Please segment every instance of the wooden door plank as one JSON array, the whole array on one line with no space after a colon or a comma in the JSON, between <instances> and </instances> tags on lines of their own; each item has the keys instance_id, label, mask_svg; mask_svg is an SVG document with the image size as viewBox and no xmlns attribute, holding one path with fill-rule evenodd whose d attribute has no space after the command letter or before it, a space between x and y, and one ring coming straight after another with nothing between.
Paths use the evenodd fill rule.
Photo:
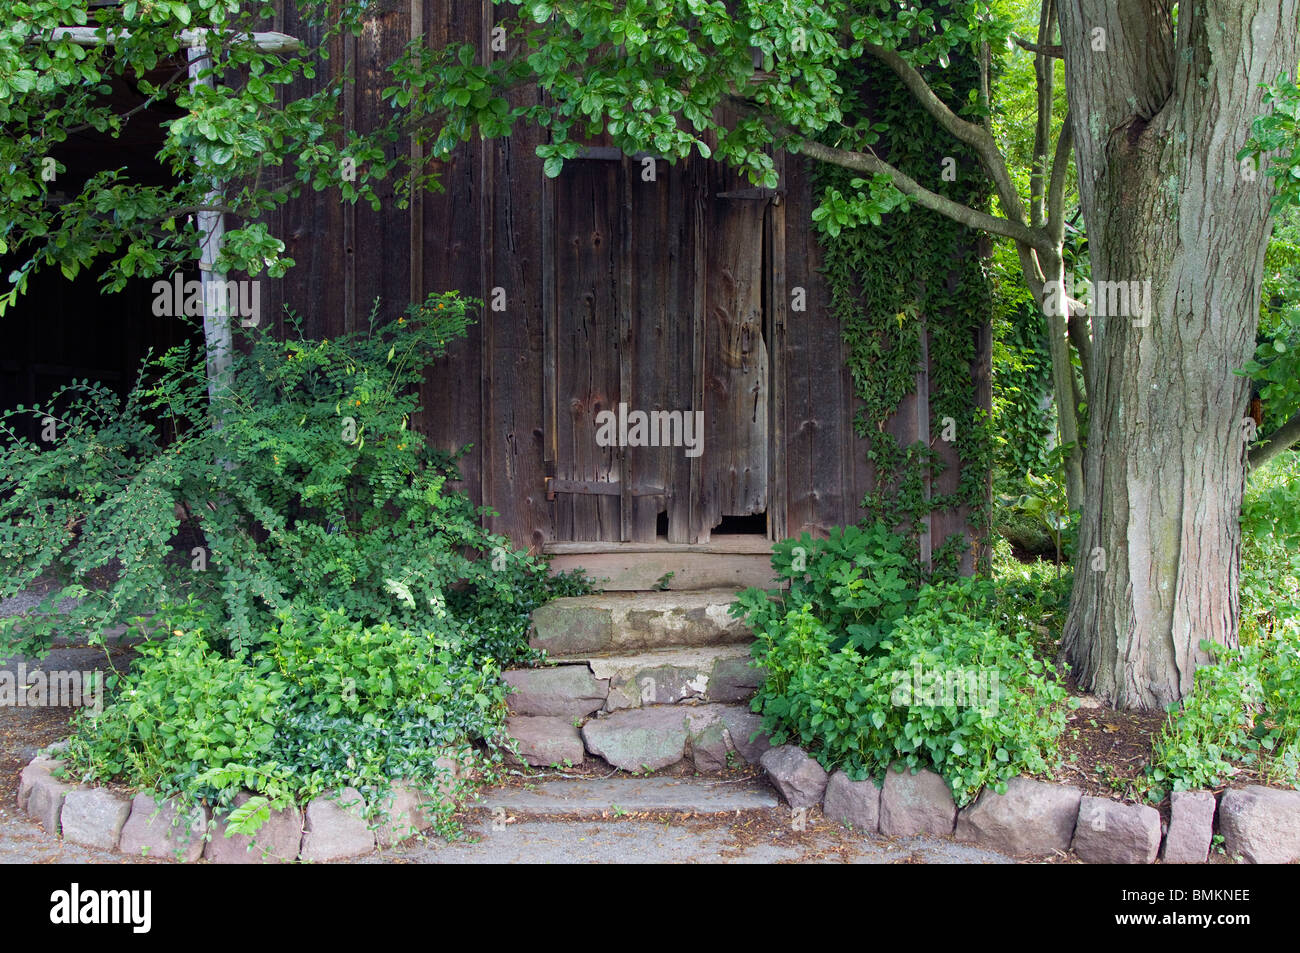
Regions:
<instances>
[{"instance_id":1,"label":"wooden door plank","mask_svg":"<svg viewBox=\"0 0 1300 953\"><path fill-rule=\"evenodd\" d=\"M559 326L556 344L557 442L556 477L565 479L616 482L621 478L617 447L597 445L597 416L604 410L617 412L619 380L617 346L620 243L618 239L618 166L612 163L577 161L569 163L556 182L556 295ZM556 500L556 538L578 540L620 540L619 500L600 495L559 495Z\"/></svg>"},{"instance_id":2,"label":"wooden door plank","mask_svg":"<svg viewBox=\"0 0 1300 953\"><path fill-rule=\"evenodd\" d=\"M767 509L769 358L762 314L764 202L713 198L706 260L705 411L705 519L709 527L716 526L724 516L763 513ZM716 168L713 173L721 178L727 174Z\"/></svg>"}]
</instances>

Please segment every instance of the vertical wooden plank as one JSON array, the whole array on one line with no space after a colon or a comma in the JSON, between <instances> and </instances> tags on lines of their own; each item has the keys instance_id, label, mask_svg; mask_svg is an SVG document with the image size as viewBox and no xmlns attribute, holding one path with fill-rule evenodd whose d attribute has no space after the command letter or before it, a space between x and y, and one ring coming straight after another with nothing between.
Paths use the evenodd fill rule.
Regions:
<instances>
[{"instance_id":1,"label":"vertical wooden plank","mask_svg":"<svg viewBox=\"0 0 1300 953\"><path fill-rule=\"evenodd\" d=\"M707 315L707 271L706 234L711 197L709 192L710 178L707 163L702 161L694 164L691 177L691 207L693 276L692 317L692 345L690 355L692 390L690 411L705 410L705 339ZM672 541L708 542L712 526L704 515L709 503L705 496L705 475L704 456L690 457L689 536L684 540L676 539Z\"/></svg>"},{"instance_id":2,"label":"vertical wooden plank","mask_svg":"<svg viewBox=\"0 0 1300 953\"><path fill-rule=\"evenodd\" d=\"M617 447L597 445L597 419L602 411L618 412L619 368L617 346L620 241L618 235L619 165L594 159L570 162L556 182L556 230L557 234L556 293L559 332L557 336L557 477L570 480L612 482L620 478ZM556 538L583 541L616 540L620 538L619 500L617 496L565 493L556 495Z\"/></svg>"},{"instance_id":3,"label":"vertical wooden plank","mask_svg":"<svg viewBox=\"0 0 1300 953\"><path fill-rule=\"evenodd\" d=\"M286 244L285 255L295 261L295 265L279 283L278 298L302 319L304 336L315 339L336 336L343 331L344 271L343 210L337 195L329 191L317 192L305 186L300 197L286 203L282 210L282 235ZM344 67L342 40L336 36L324 45L324 27L303 22L295 4L285 4L282 31L298 37L305 49L325 47L330 57L312 80L300 78L286 88L284 95L291 99L303 97L325 87L337 70Z\"/></svg>"},{"instance_id":4,"label":"vertical wooden plank","mask_svg":"<svg viewBox=\"0 0 1300 953\"><path fill-rule=\"evenodd\" d=\"M808 160L788 161L786 168L786 264L787 302L800 287L804 292L805 311L789 311L785 352L787 375L785 437L788 513L787 536L806 532L823 536L830 527L845 522L846 515L845 441L849 438L846 404L852 391L847 390L840 327L830 308L829 293L821 273L822 252L811 226L811 211L815 205Z\"/></svg>"},{"instance_id":5,"label":"vertical wooden plank","mask_svg":"<svg viewBox=\"0 0 1300 953\"><path fill-rule=\"evenodd\" d=\"M765 513L767 506L768 449L768 349L764 338L761 300L765 204L764 200L716 198L717 193L740 184L715 166L710 238L706 263L705 408L705 520L713 528L726 516Z\"/></svg>"},{"instance_id":6,"label":"vertical wooden plank","mask_svg":"<svg viewBox=\"0 0 1300 953\"><path fill-rule=\"evenodd\" d=\"M507 310L484 314L483 494L499 515L490 520L490 529L510 535L516 545L537 552L555 536L551 505L546 501L543 418L544 409L545 297L542 211L537 201L543 178L542 163L535 152L543 134L534 128L521 128L511 136L487 145L489 193L484 260L488 263L488 285L505 289ZM511 97L513 105L533 105L540 101L539 90L517 90ZM492 3L484 3L484 50L491 56Z\"/></svg>"},{"instance_id":7,"label":"vertical wooden plank","mask_svg":"<svg viewBox=\"0 0 1300 953\"><path fill-rule=\"evenodd\" d=\"M398 180L392 176L375 185L382 204L378 211L363 203L352 206L353 224L352 253L354 298L352 320L355 327L366 328L376 301L379 305L377 319L381 324L398 318L411 300L412 268L412 209L397 206ZM392 110L381 94L392 78L385 68L400 56L411 36L411 0L381 0L356 45L354 104L356 128L361 134L369 133L391 119ZM409 155L409 140L386 146L389 158Z\"/></svg>"},{"instance_id":8,"label":"vertical wooden plank","mask_svg":"<svg viewBox=\"0 0 1300 953\"><path fill-rule=\"evenodd\" d=\"M628 404L629 412L638 409L644 411L634 392L632 360L633 346L633 259L631 210L632 192L630 161L626 156L621 163L618 226L619 239L617 352L619 372L619 402ZM619 445L618 466L621 483L619 502L619 539L625 541L632 540L633 499L630 486L634 476L630 466L632 451L627 445Z\"/></svg>"},{"instance_id":9,"label":"vertical wooden plank","mask_svg":"<svg viewBox=\"0 0 1300 953\"><path fill-rule=\"evenodd\" d=\"M422 193L422 280L426 294L455 291L485 301L489 290L483 287L480 205L483 200L482 142L474 139L459 146L450 157L437 165L444 191ZM445 358L427 371L421 395L424 409L419 424L434 445L450 453L472 444L472 450L460 460L461 483L456 484L476 502L482 504L482 422L481 389L483 323L491 317L486 307L478 313L465 339L452 343ZM436 49L453 42L481 42L481 0L425 0L423 19L429 44Z\"/></svg>"},{"instance_id":10,"label":"vertical wooden plank","mask_svg":"<svg viewBox=\"0 0 1300 953\"><path fill-rule=\"evenodd\" d=\"M768 279L765 307L769 330L771 370L769 425L769 505L768 535L770 539L779 540L787 537L786 418L786 362L785 351L788 345L786 330L789 303L786 276L786 204L779 196L769 207L766 227L765 254L767 263ZM776 158L779 181L783 187L786 182L784 152L780 152Z\"/></svg>"},{"instance_id":11,"label":"vertical wooden plank","mask_svg":"<svg viewBox=\"0 0 1300 953\"><path fill-rule=\"evenodd\" d=\"M423 146L412 135L409 146L412 163L412 193L408 218L409 236L409 297L411 302L418 303L424 301L423 238L424 221L423 217L424 203L414 191L414 179L423 159ZM424 34L424 0L410 0L410 38L414 39Z\"/></svg>"},{"instance_id":12,"label":"vertical wooden plank","mask_svg":"<svg viewBox=\"0 0 1300 953\"><path fill-rule=\"evenodd\" d=\"M675 166L657 162L655 182L642 181L639 162L632 162L627 177L632 198L628 228L631 251L627 285L633 298L631 359L632 375L631 405L648 412L689 412L693 400L690 355L694 339L693 300L695 282L690 234L690 163ZM632 539L643 543L657 538L659 513L667 511L669 539L685 542L690 532L690 461L682 447L629 447L629 482L641 487L663 487L665 496L635 496L632 502Z\"/></svg>"},{"instance_id":13,"label":"vertical wooden plank","mask_svg":"<svg viewBox=\"0 0 1300 953\"><path fill-rule=\"evenodd\" d=\"M357 295L357 208L354 202L344 202L342 206L342 237L344 249L343 293L341 303L343 328L344 332L353 332L356 327ZM357 130L357 116L358 48L357 38L349 31L344 31L342 36L343 56L343 70L346 80L342 93L343 133L345 137ZM374 28L372 20L366 28Z\"/></svg>"}]
</instances>

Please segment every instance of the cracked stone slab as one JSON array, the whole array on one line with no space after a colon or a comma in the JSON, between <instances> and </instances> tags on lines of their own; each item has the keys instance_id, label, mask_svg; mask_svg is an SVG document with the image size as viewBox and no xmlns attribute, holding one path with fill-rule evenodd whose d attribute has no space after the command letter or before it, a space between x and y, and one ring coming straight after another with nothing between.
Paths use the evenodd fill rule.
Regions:
<instances>
[{"instance_id":1,"label":"cracked stone slab","mask_svg":"<svg viewBox=\"0 0 1300 953\"><path fill-rule=\"evenodd\" d=\"M587 750L602 757L613 766L627 771L658 770L677 763L685 757L689 729L682 709L674 706L622 710L601 718L592 719L582 727L581 734Z\"/></svg>"},{"instance_id":2,"label":"cracked stone slab","mask_svg":"<svg viewBox=\"0 0 1300 953\"><path fill-rule=\"evenodd\" d=\"M609 689L609 680L602 676L593 677L592 671L585 664L567 664L540 668L507 670L502 676L512 690L506 701L511 714L523 716L583 717L603 708Z\"/></svg>"},{"instance_id":3,"label":"cracked stone slab","mask_svg":"<svg viewBox=\"0 0 1300 953\"><path fill-rule=\"evenodd\" d=\"M689 699L708 701L735 701L752 693L752 689L743 689L740 684L747 680L756 684L761 674L745 666L751 656L747 643L693 648L665 648L627 655L595 655L582 658L597 679L608 679L609 693L606 710L657 704L670 704ZM753 675L742 674L741 669Z\"/></svg>"}]
</instances>

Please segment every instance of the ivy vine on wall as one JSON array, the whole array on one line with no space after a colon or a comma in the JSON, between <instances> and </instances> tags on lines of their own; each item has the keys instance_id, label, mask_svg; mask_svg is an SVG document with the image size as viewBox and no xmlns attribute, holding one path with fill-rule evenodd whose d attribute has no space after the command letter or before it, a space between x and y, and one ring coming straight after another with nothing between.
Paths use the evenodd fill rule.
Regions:
<instances>
[{"instance_id":1,"label":"ivy vine on wall","mask_svg":"<svg viewBox=\"0 0 1300 953\"><path fill-rule=\"evenodd\" d=\"M928 515L941 510L968 507L968 522L980 538L988 538L991 517L988 478L993 458L989 417L978 401L974 374L979 328L989 322L993 307L992 285L977 232L927 210L913 206L854 226L818 229L833 311L840 321L854 392L860 402L853 423L877 475L874 487L860 502L864 522L883 521L907 533L914 555L919 556L919 538ZM840 81L859 92L856 105L870 121L868 136L892 164L932 189L975 208L988 208L992 188L973 154L936 125L886 67L864 60ZM931 442L902 443L884 427L901 402L916 389L923 333L929 332ZM972 60L926 77L945 100L955 107L969 101L978 84L978 67ZM932 544L931 575L941 578L957 576L968 542L957 532ZM944 435L946 417L956 425L949 429L960 463L959 481L952 493L934 491L945 464L936 448ZM814 171L815 186L833 205L837 195L854 192L852 172L823 164ZM979 569L987 568L987 547L980 547ZM946 181L944 167L956 173Z\"/></svg>"}]
</instances>

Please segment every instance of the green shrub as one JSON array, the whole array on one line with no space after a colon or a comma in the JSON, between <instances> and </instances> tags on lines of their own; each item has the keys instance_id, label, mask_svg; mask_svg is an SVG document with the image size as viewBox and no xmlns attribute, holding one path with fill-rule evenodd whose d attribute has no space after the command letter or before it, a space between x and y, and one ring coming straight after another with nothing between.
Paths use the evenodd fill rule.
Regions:
<instances>
[{"instance_id":1,"label":"green shrub","mask_svg":"<svg viewBox=\"0 0 1300 953\"><path fill-rule=\"evenodd\" d=\"M115 780L136 788L227 806L243 788L265 797L268 804L302 803L340 787L355 787L376 803L397 779L410 780L439 798L443 833L451 833L450 812L458 787L448 759L475 765L483 781L493 778L492 764L469 746L473 741L503 742L505 688L496 665L454 652L445 637L386 625L363 626L340 611L320 611L312 618L285 611L265 650L232 659L213 649L200 631L181 632L142 644L141 657L115 685L114 700L99 715L87 710L77 716L67 755L76 775L87 780Z\"/></svg>"},{"instance_id":2,"label":"green shrub","mask_svg":"<svg viewBox=\"0 0 1300 953\"><path fill-rule=\"evenodd\" d=\"M1148 769L1152 798L1159 801L1167 790L1187 790L1221 786L1243 766L1257 771L1266 781L1300 787L1300 625L1290 621L1273 634L1229 653L1206 642L1202 646L1218 655L1214 663L1197 669L1194 692L1170 716L1153 742L1153 757Z\"/></svg>"},{"instance_id":3,"label":"green shrub","mask_svg":"<svg viewBox=\"0 0 1300 953\"><path fill-rule=\"evenodd\" d=\"M0 621L0 633L18 651L39 654L55 631L98 633L169 605L190 607L194 623L237 650L259 643L275 624L275 613L293 607L340 609L360 623L460 631L467 650L493 654L502 663L525 651L526 614L549 592L545 560L514 551L509 540L482 528L486 513L453 489L457 461L411 430L424 368L466 331L468 302L452 294L433 296L397 320L331 341L279 340L253 330L210 409L204 363L183 347L147 363L137 385L123 402L99 385L77 384L57 398L72 408L59 419L58 439L47 447L14 436L0 452L0 597L14 595L43 572L53 572L66 583L48 596L39 614ZM196 545L178 553L175 542L182 528ZM466 624L477 609L489 616L485 628ZM69 595L81 601L71 609L57 607ZM581 583L569 579L558 586L571 592ZM109 583L91 586L87 580L107 575Z\"/></svg>"},{"instance_id":4,"label":"green shrub","mask_svg":"<svg viewBox=\"0 0 1300 953\"><path fill-rule=\"evenodd\" d=\"M894 618L887 632L868 649L854 644L823 622L810 600L791 608L758 606L754 656L767 675L753 703L774 743L798 742L830 770L840 768L855 779L880 778L891 763L932 768L947 780L959 805L968 803L985 784L1002 791L1004 781L1021 773L1043 773L1056 762L1056 742L1066 722L1066 693L1051 665L1038 658L1027 632L1009 632L993 622L995 593L990 583L969 579L919 590L912 611Z\"/></svg>"},{"instance_id":5,"label":"green shrub","mask_svg":"<svg viewBox=\"0 0 1300 953\"><path fill-rule=\"evenodd\" d=\"M1267 466L1252 473L1242 507L1242 550L1239 588L1241 604L1241 638L1244 643L1270 635L1285 623L1300 621L1300 453L1288 452L1276 458Z\"/></svg>"},{"instance_id":6,"label":"green shrub","mask_svg":"<svg viewBox=\"0 0 1300 953\"><path fill-rule=\"evenodd\" d=\"M756 632L778 633L786 623L788 608L809 605L814 616L830 632L834 649L847 645L870 652L915 605L921 577L914 562L905 555L906 540L878 523L866 529L852 526L831 529L828 539L815 539L809 534L775 543L771 560L775 578L789 581L789 591L750 588L740 593L730 612L743 616Z\"/></svg>"},{"instance_id":7,"label":"green shrub","mask_svg":"<svg viewBox=\"0 0 1300 953\"><path fill-rule=\"evenodd\" d=\"M200 631L180 632L138 645L138 657L123 677L109 679L114 698L98 715L88 709L77 714L66 757L85 781L119 779L135 787L168 793L185 791L196 797L214 794L202 777L212 769L233 766L264 774L254 788L282 793L282 774L269 758L287 687L267 658L251 664L245 659L231 659L212 649Z\"/></svg>"}]
</instances>

